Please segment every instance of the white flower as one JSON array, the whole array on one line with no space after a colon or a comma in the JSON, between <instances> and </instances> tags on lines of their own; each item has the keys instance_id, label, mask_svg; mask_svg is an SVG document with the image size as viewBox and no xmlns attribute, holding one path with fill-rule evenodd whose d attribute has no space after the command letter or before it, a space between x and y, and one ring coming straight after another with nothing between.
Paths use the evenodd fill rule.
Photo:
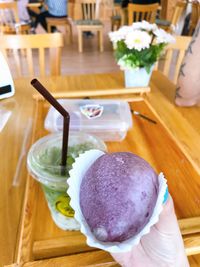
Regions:
<instances>
[{"instance_id":1,"label":"white flower","mask_svg":"<svg viewBox=\"0 0 200 267\"><path fill-rule=\"evenodd\" d=\"M112 32L109 33L109 37L113 43L113 46L116 52L121 52L116 54L117 63L121 69L134 69L139 68L144 66L147 68L149 67L149 63L155 62L160 56L162 51L159 50L164 49L165 45L161 46L158 44L163 43L170 43L175 41L175 38L170 34L161 29L158 28L155 24L151 24L145 21L134 23L129 26L125 26L121 27L118 31ZM148 49L151 51L153 50L155 46L158 47L160 46L161 49L155 50L153 54L149 53L149 58L143 58L143 50ZM121 45L117 42L122 41Z\"/></svg>"},{"instance_id":2,"label":"white flower","mask_svg":"<svg viewBox=\"0 0 200 267\"><path fill-rule=\"evenodd\" d=\"M131 27L129 26L125 26L121 27L118 31L110 32L109 35L110 39L113 43L117 43L117 42L125 39L127 34L127 33L131 31Z\"/></svg>"},{"instance_id":3,"label":"white flower","mask_svg":"<svg viewBox=\"0 0 200 267\"><path fill-rule=\"evenodd\" d=\"M135 22L130 26L134 29L132 30L140 30L142 27L142 22Z\"/></svg>"},{"instance_id":4,"label":"white flower","mask_svg":"<svg viewBox=\"0 0 200 267\"><path fill-rule=\"evenodd\" d=\"M156 37L156 42L157 44L162 43L173 43L175 42L175 38L173 36L162 29L158 29L154 31L154 33L157 38Z\"/></svg>"},{"instance_id":5,"label":"white flower","mask_svg":"<svg viewBox=\"0 0 200 267\"><path fill-rule=\"evenodd\" d=\"M119 30L118 30L120 34L126 36L126 34L132 30L130 26L121 26L123 27L119 28Z\"/></svg>"},{"instance_id":6,"label":"white flower","mask_svg":"<svg viewBox=\"0 0 200 267\"><path fill-rule=\"evenodd\" d=\"M151 32L149 31L154 31L159 28L157 26L156 24L151 24L148 22L144 20L141 22L136 22L132 24L132 28L135 30L141 30L139 29L144 30Z\"/></svg>"},{"instance_id":7,"label":"white flower","mask_svg":"<svg viewBox=\"0 0 200 267\"><path fill-rule=\"evenodd\" d=\"M144 31L135 30L128 33L126 37L125 42L127 46L129 49L133 49L133 48L139 51L143 50L141 49L149 48L150 43L152 38L151 37L148 33Z\"/></svg>"},{"instance_id":8,"label":"white flower","mask_svg":"<svg viewBox=\"0 0 200 267\"><path fill-rule=\"evenodd\" d=\"M118 43L116 42L120 41L124 39L123 36L118 32L120 31L113 31L115 32L110 32L109 35L110 40L114 43Z\"/></svg>"}]
</instances>

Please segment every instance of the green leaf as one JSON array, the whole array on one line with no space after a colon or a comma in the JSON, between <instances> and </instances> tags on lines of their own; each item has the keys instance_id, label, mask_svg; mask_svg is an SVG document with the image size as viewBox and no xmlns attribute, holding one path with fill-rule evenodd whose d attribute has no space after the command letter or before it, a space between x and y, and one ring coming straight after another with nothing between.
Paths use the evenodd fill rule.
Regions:
<instances>
[{"instance_id":1,"label":"green leaf","mask_svg":"<svg viewBox=\"0 0 200 267\"><path fill-rule=\"evenodd\" d=\"M117 42L117 44L115 52L115 57L117 61L121 60L123 61L125 66L133 68L139 67L140 68L145 67L145 68L149 73L151 67L161 56L166 44L155 44L150 46L149 48L139 51L135 49L128 49L126 45L123 40Z\"/></svg>"}]
</instances>

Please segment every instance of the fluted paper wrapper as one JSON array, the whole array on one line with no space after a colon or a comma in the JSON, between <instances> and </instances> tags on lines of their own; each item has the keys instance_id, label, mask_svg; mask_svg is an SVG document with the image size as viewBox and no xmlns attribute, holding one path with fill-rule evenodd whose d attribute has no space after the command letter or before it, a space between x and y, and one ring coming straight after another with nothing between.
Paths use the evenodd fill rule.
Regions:
<instances>
[{"instance_id":1,"label":"fluted paper wrapper","mask_svg":"<svg viewBox=\"0 0 200 267\"><path fill-rule=\"evenodd\" d=\"M75 213L75 218L80 224L80 231L85 235L87 239L86 241L89 246L94 247L113 253L126 252L131 250L133 246L138 244L142 236L150 232L150 227L157 223L159 219L159 215L163 208L163 202L165 193L167 188L167 184L163 174L161 172L158 177L159 181L159 189L157 201L152 215L149 221L145 226L140 233L129 239L122 242L102 242L96 239L92 233L82 213L80 206L80 186L83 178L86 172L91 165L101 156L106 153L99 150L91 150L87 151L79 156L74 163L71 171L70 172L70 176L68 180L69 187L67 192L71 199L70 204L73 209L74 209Z\"/></svg>"}]
</instances>

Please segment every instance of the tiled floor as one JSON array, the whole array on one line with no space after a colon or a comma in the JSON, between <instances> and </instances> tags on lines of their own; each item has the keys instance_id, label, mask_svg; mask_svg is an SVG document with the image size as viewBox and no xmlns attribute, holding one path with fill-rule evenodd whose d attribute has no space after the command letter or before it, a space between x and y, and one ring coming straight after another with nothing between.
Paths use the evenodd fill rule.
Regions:
<instances>
[{"instance_id":1,"label":"tiled floor","mask_svg":"<svg viewBox=\"0 0 200 267\"><path fill-rule=\"evenodd\" d=\"M112 46L110 42L108 37L108 33L110 30L110 19L108 18L104 23L104 52L100 53L98 49L98 45L96 33L92 38L84 38L83 43L83 53L78 53L78 47L76 26L73 24L73 44L67 45L66 42L62 54L62 74L73 74L88 73L92 73L109 72L119 70L119 68L115 63L113 55ZM25 7L28 0L21 0L17 3L19 4L20 16L21 19L28 19ZM37 32L39 33L45 31L38 25ZM64 31L60 27L59 30Z\"/></svg>"},{"instance_id":2,"label":"tiled floor","mask_svg":"<svg viewBox=\"0 0 200 267\"><path fill-rule=\"evenodd\" d=\"M64 33L64 39L65 43L62 50L61 65L61 75L70 74L98 73L107 72L119 71L119 66L116 64L113 53L112 45L109 39L108 34L110 30L110 21L108 20L104 22L104 51L100 53L98 46L98 40L96 32L92 37L83 37L83 53L78 53L78 41L77 30L75 25L73 25L73 43L69 44L66 43L66 38L63 27L58 28L58 30ZM13 57L12 54L9 58L9 64L13 78L17 77L15 65L12 60ZM27 70L26 57L22 56L23 75L27 76ZM39 25L35 32L39 33L43 33L45 32L40 25ZM34 71L37 76L38 73L38 64L34 64ZM37 62L36 58L38 58L36 55L34 58L34 62ZM38 51L34 51L35 56L37 52Z\"/></svg>"},{"instance_id":3,"label":"tiled floor","mask_svg":"<svg viewBox=\"0 0 200 267\"><path fill-rule=\"evenodd\" d=\"M73 24L73 44L65 44L62 54L62 74L72 74L91 73L95 73L110 72L119 70L119 68L115 62L113 54L112 44L111 43L108 36L108 32L110 31L110 20L104 22L104 51L101 53L98 48L98 41L96 33L94 33L94 36L89 38L83 36L83 53L78 53L78 42L76 26ZM44 31L39 27L37 30L39 32ZM59 30L63 30L61 27Z\"/></svg>"}]
</instances>

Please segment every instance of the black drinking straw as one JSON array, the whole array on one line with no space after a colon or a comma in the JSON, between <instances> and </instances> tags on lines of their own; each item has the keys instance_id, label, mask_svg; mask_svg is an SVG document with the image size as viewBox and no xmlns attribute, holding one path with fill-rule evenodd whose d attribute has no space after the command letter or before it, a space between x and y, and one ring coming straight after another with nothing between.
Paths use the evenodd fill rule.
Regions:
<instances>
[{"instance_id":1,"label":"black drinking straw","mask_svg":"<svg viewBox=\"0 0 200 267\"><path fill-rule=\"evenodd\" d=\"M62 151L61 168L62 166L61 173L63 175L65 175L65 171L67 155L68 146L69 128L70 118L69 114L60 104L49 92L37 79L33 79L31 82L31 85L57 110L63 117L63 132L62 147Z\"/></svg>"}]
</instances>

